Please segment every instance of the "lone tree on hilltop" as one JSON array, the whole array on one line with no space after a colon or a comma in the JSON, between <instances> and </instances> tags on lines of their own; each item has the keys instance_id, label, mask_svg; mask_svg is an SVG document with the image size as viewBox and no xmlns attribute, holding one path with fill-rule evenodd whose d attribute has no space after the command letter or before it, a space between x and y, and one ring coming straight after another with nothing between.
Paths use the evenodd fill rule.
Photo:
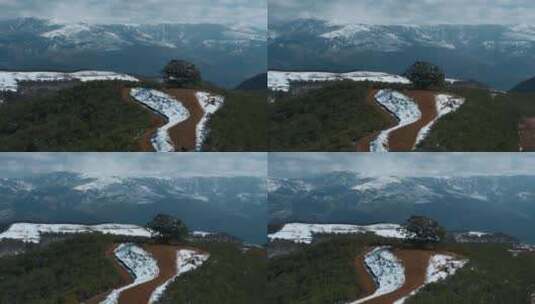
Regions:
<instances>
[{"instance_id":1,"label":"lone tree on hilltop","mask_svg":"<svg viewBox=\"0 0 535 304\"><path fill-rule=\"evenodd\" d=\"M194 84L198 83L202 80L200 71L194 64L187 61L181 60L172 60L163 68L164 80L169 84L176 85L182 87L189 84Z\"/></svg>"},{"instance_id":2,"label":"lone tree on hilltop","mask_svg":"<svg viewBox=\"0 0 535 304\"><path fill-rule=\"evenodd\" d=\"M175 217L168 215L162 214L158 214L152 221L147 224L147 227L157 233L158 233L158 238L167 244L171 241L181 241L185 239L188 235L188 229L186 225L179 219Z\"/></svg>"},{"instance_id":3,"label":"lone tree on hilltop","mask_svg":"<svg viewBox=\"0 0 535 304\"><path fill-rule=\"evenodd\" d=\"M444 239L445 235L445 231L438 223L438 222L430 218L423 216L412 216L407 220L406 227L407 231L414 236L410 240L417 243L422 244L436 243L440 242Z\"/></svg>"},{"instance_id":4,"label":"lone tree on hilltop","mask_svg":"<svg viewBox=\"0 0 535 304\"><path fill-rule=\"evenodd\" d=\"M411 80L415 87L419 89L427 89L431 87L440 87L444 85L445 75L443 71L437 66L431 63L419 61L410 66L404 74L404 76Z\"/></svg>"}]
</instances>

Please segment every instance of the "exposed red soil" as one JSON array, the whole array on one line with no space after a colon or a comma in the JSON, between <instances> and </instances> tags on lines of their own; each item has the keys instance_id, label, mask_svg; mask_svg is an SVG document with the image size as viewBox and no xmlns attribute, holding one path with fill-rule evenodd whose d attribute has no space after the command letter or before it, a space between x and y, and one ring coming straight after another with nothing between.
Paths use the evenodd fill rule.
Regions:
<instances>
[{"instance_id":1,"label":"exposed red soil","mask_svg":"<svg viewBox=\"0 0 535 304\"><path fill-rule=\"evenodd\" d=\"M385 119L389 121L389 125L384 129L388 129L393 127L397 124L397 120L392 114L387 111L376 102L375 97L378 91L377 89L371 89L366 99L366 102L377 109L381 115L383 115ZM365 136L358 140L356 147L357 152L370 152L370 143L379 135L381 131L375 131Z\"/></svg>"},{"instance_id":2,"label":"exposed red soil","mask_svg":"<svg viewBox=\"0 0 535 304\"><path fill-rule=\"evenodd\" d=\"M375 284L375 282L369 273L365 265L365 253L355 258L354 264L356 268L357 272L357 279L359 283L359 286L362 291L360 298L364 298L373 294L377 287Z\"/></svg>"},{"instance_id":3,"label":"exposed red soil","mask_svg":"<svg viewBox=\"0 0 535 304\"><path fill-rule=\"evenodd\" d=\"M413 99L417 104L422 114L421 119L414 123L391 132L389 136L389 151L394 152L404 152L412 150L416 142L417 136L420 130L434 119L436 118L438 114L436 108L435 93L430 91L416 90L408 90L401 92L404 94ZM376 102L375 97L378 90L373 89L368 96L367 101L374 105L392 121L392 124L385 129L391 128L398 124L394 116ZM370 152L370 143L378 136L381 131L377 131L360 139L357 144L357 152Z\"/></svg>"},{"instance_id":4,"label":"exposed red soil","mask_svg":"<svg viewBox=\"0 0 535 304\"><path fill-rule=\"evenodd\" d=\"M172 96L182 103L186 107L190 114L190 117L186 120L171 128L169 132L171 139L175 145L176 151L194 151L196 147L196 127L204 115L204 112L195 95L197 91L189 89L169 89L165 92Z\"/></svg>"},{"instance_id":5,"label":"exposed red soil","mask_svg":"<svg viewBox=\"0 0 535 304\"><path fill-rule=\"evenodd\" d=\"M416 143L417 136L420 130L436 118L438 114L436 108L435 93L430 91L414 90L402 92L402 93L413 99L417 104L422 114L421 119L414 123L394 131L390 133L389 142L389 150L393 152L398 152L411 151Z\"/></svg>"},{"instance_id":6,"label":"exposed red soil","mask_svg":"<svg viewBox=\"0 0 535 304\"><path fill-rule=\"evenodd\" d=\"M139 145L140 151L145 152L153 152L155 151L151 142L151 139L153 135L158 129L166 124L166 118L145 107L142 107L150 113L151 117L151 127L146 130L139 141ZM123 88L121 92L122 98L125 102L130 102L134 103L139 106L139 103L133 99L130 95L130 88Z\"/></svg>"},{"instance_id":7,"label":"exposed red soil","mask_svg":"<svg viewBox=\"0 0 535 304\"><path fill-rule=\"evenodd\" d=\"M531 152L535 151L535 117L529 117L521 120L518 126L520 141L520 151Z\"/></svg>"},{"instance_id":8,"label":"exposed red soil","mask_svg":"<svg viewBox=\"0 0 535 304\"><path fill-rule=\"evenodd\" d=\"M105 253L106 257L112 261L114 266L118 272L121 278L121 283L113 287L113 289L119 288L123 286L131 284L134 280L125 268L120 265L117 261L115 257L114 252L118 245L111 246L107 249ZM83 303L90 304L97 304L104 300L111 290L107 292L96 296Z\"/></svg>"},{"instance_id":9,"label":"exposed red soil","mask_svg":"<svg viewBox=\"0 0 535 304\"><path fill-rule=\"evenodd\" d=\"M157 261L159 269L159 276L153 280L126 290L120 294L118 304L147 304L152 293L156 288L164 283L175 275L176 275L177 266L176 261L178 247L173 246L153 245L147 245L143 248L152 254L152 255Z\"/></svg>"},{"instance_id":10,"label":"exposed red soil","mask_svg":"<svg viewBox=\"0 0 535 304\"><path fill-rule=\"evenodd\" d=\"M402 287L393 292L370 300L365 302L367 304L390 304L399 299L406 296L424 284L426 276L426 272L430 257L437 252L423 250L401 249L394 249L393 252L397 258L401 260L405 269L405 282ZM364 265L364 256L360 256L361 265L356 268L360 272L364 269L366 275L369 277L362 287L367 293L361 297L370 296L376 289L375 283L367 271ZM370 280L374 286L372 292L367 291Z\"/></svg>"}]
</instances>

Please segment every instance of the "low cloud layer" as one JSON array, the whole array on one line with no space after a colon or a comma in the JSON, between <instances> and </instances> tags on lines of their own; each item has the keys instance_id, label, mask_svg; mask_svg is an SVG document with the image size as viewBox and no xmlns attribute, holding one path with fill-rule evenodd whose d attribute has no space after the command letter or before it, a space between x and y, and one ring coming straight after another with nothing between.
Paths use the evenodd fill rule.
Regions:
<instances>
[{"instance_id":1,"label":"low cloud layer","mask_svg":"<svg viewBox=\"0 0 535 304\"><path fill-rule=\"evenodd\" d=\"M227 24L244 24L265 28L267 20L267 5L265 0L108 0L104 1L98 0L0 0L0 19L7 19L19 17L34 17L52 19L63 22L114 23L204 23Z\"/></svg>"},{"instance_id":2,"label":"low cloud layer","mask_svg":"<svg viewBox=\"0 0 535 304\"><path fill-rule=\"evenodd\" d=\"M461 0L364 0L269 0L269 15L270 23L299 18L316 18L328 20L335 23L397 24L504 24L535 23L535 1L529 0L475 0L469 1Z\"/></svg>"},{"instance_id":3,"label":"low cloud layer","mask_svg":"<svg viewBox=\"0 0 535 304\"><path fill-rule=\"evenodd\" d=\"M524 154L514 153L394 153L390 154L358 153L300 153L296 154L286 153L274 153L269 155L269 175L276 177L298 177L336 171L352 171L367 176L459 176L482 175L535 175L535 154L531 153Z\"/></svg>"},{"instance_id":4,"label":"low cloud layer","mask_svg":"<svg viewBox=\"0 0 535 304\"><path fill-rule=\"evenodd\" d=\"M254 176L265 177L267 173L267 153L172 153L168 154L150 153L32 153L28 154L22 153L1 153L0 158L0 177L12 177L63 171L74 172L96 176L126 176L133 177L154 176L165 177L188 176Z\"/></svg>"}]
</instances>

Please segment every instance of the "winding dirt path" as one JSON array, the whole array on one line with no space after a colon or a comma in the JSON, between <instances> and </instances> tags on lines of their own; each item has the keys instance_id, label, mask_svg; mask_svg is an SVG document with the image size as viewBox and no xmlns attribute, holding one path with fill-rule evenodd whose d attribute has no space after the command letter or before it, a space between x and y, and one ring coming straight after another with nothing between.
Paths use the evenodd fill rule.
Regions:
<instances>
[{"instance_id":1,"label":"winding dirt path","mask_svg":"<svg viewBox=\"0 0 535 304\"><path fill-rule=\"evenodd\" d=\"M436 254L436 252L423 250L405 249L394 249L393 252L396 257L401 260L405 269L405 282L402 287L393 292L370 300L365 302L367 304L391 304L395 301L410 294L413 291L417 289L424 284L426 277L427 266L432 255ZM356 265L358 273L361 273L364 269L364 274L368 277L361 279L359 274L359 282L365 284L361 287L365 292L361 298L371 295L376 290L375 282L364 266L364 254L356 258ZM370 292L370 281L373 286L372 290Z\"/></svg>"},{"instance_id":2,"label":"winding dirt path","mask_svg":"<svg viewBox=\"0 0 535 304\"><path fill-rule=\"evenodd\" d=\"M196 129L198 124L204 115L204 111L195 95L197 91L189 89L167 89L165 92L180 101L186 107L190 114L189 118L173 127L169 130L169 134L175 146L175 151L195 151L196 147Z\"/></svg>"},{"instance_id":3,"label":"winding dirt path","mask_svg":"<svg viewBox=\"0 0 535 304\"><path fill-rule=\"evenodd\" d=\"M375 107L384 118L389 121L388 125L385 129L393 128L397 124L397 120L391 113L386 110L376 102L375 97L379 90L375 89L371 89L368 94L367 99L366 97L366 102L373 107ZM357 152L370 152L370 145L373 140L381 133L381 130L369 134L358 140L356 147Z\"/></svg>"},{"instance_id":4,"label":"winding dirt path","mask_svg":"<svg viewBox=\"0 0 535 304\"><path fill-rule=\"evenodd\" d=\"M394 152L404 152L413 150L419 131L437 117L438 114L436 109L435 92L420 90L399 91L414 100L417 104L422 116L419 121L393 131L389 135L389 151ZM373 104L393 122L386 129L394 127L397 123L397 119L389 112L377 103L375 99L378 90L373 89L368 96L367 101ZM357 152L370 152L370 143L378 136L381 131L377 131L359 140L357 144Z\"/></svg>"},{"instance_id":5,"label":"winding dirt path","mask_svg":"<svg viewBox=\"0 0 535 304\"><path fill-rule=\"evenodd\" d=\"M180 248L174 246L152 245L146 245L142 247L149 252L157 262L159 269L159 274L157 278L153 280L126 290L120 294L118 304L147 304L152 293L157 287L161 285L174 276L177 272L177 266L176 262L177 258L177 252Z\"/></svg>"},{"instance_id":6,"label":"winding dirt path","mask_svg":"<svg viewBox=\"0 0 535 304\"><path fill-rule=\"evenodd\" d=\"M155 132L166 124L166 118L163 116L154 112L146 107L142 106L145 110L149 112L151 116L151 127L144 132L139 142L139 147L141 152L155 152L154 148L151 142L151 139ZM130 95L130 88L124 88L121 90L121 94L123 101L130 103L131 102L140 107L140 103L134 100Z\"/></svg>"}]
</instances>

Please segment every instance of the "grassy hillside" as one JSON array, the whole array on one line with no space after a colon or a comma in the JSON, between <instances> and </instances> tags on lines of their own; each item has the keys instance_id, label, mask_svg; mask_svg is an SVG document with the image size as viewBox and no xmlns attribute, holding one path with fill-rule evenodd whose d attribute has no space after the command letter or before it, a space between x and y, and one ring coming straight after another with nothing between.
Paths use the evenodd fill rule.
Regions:
<instances>
[{"instance_id":1,"label":"grassy hillside","mask_svg":"<svg viewBox=\"0 0 535 304\"><path fill-rule=\"evenodd\" d=\"M213 116L209 122L208 127L210 131L203 148L204 151L227 151L231 152L242 151L267 151L268 139L267 129L268 123L268 107L266 94L261 93L229 91L225 93L226 98L223 107Z\"/></svg>"},{"instance_id":2,"label":"grassy hillside","mask_svg":"<svg viewBox=\"0 0 535 304\"><path fill-rule=\"evenodd\" d=\"M236 245L225 243L206 243L202 245L195 244L194 246L205 250L210 253L210 258L197 270L184 274L169 286L164 296L158 303L163 304L194 303L198 304L207 303L231 304L270 303L265 300L266 261L263 251L255 249L243 253Z\"/></svg>"},{"instance_id":3,"label":"grassy hillside","mask_svg":"<svg viewBox=\"0 0 535 304\"><path fill-rule=\"evenodd\" d=\"M94 82L81 84L73 88L66 89L46 97L35 97L29 100L9 102L0 106L0 150L5 151L133 151L138 149L138 141L144 132L151 124L150 113L135 103L128 103L121 99L121 89L125 86L118 82Z\"/></svg>"},{"instance_id":4,"label":"grassy hillside","mask_svg":"<svg viewBox=\"0 0 535 304\"><path fill-rule=\"evenodd\" d=\"M28 304L74 304L86 300L111 288L120 282L120 277L111 260L105 257L104 252L112 243L110 239L102 236L82 236L62 242L55 243L43 249L37 249L21 255L0 258L0 303L5 304L21 303Z\"/></svg>"},{"instance_id":5,"label":"grassy hillside","mask_svg":"<svg viewBox=\"0 0 535 304\"><path fill-rule=\"evenodd\" d=\"M395 244L385 240L381 241L372 237L354 236L356 237L337 237L309 246L287 255L270 259L268 273L268 302L280 304L315 303L321 304L334 303L344 303L362 296L353 260L367 248L380 245L406 246L400 243ZM427 286L415 296L408 299L407 304L427 304L431 303L444 304L454 303L459 304L530 304L529 295L535 291L535 255L520 255L515 257L507 251L506 245L490 244L456 244L451 243L439 245L436 249L442 252L450 252L458 254L469 259L469 263L453 276L445 280Z\"/></svg>"},{"instance_id":6,"label":"grassy hillside","mask_svg":"<svg viewBox=\"0 0 535 304\"><path fill-rule=\"evenodd\" d=\"M280 98L270 106L270 124L269 128L270 142L270 150L275 151L355 151L356 147L355 142L364 136L387 127L389 122L378 108L366 102L369 87L365 84L360 84L349 81L331 84L323 88L311 90L299 95Z\"/></svg>"},{"instance_id":7,"label":"grassy hillside","mask_svg":"<svg viewBox=\"0 0 535 304\"><path fill-rule=\"evenodd\" d=\"M522 117L535 116L535 110L534 95L514 93L493 95L490 91L479 89L455 89L451 92L466 98L466 103L459 110L440 119L433 128L430 134L420 145L417 149L425 151L519 151L518 123Z\"/></svg>"},{"instance_id":8,"label":"grassy hillside","mask_svg":"<svg viewBox=\"0 0 535 304\"><path fill-rule=\"evenodd\" d=\"M462 304L527 304L532 303L528 296L535 291L535 255L521 255L514 258L503 245L452 245L445 248L469 258L470 262L454 276L440 282L429 285L407 301L407 304L447 304L451 303Z\"/></svg>"},{"instance_id":9,"label":"grassy hillside","mask_svg":"<svg viewBox=\"0 0 535 304\"><path fill-rule=\"evenodd\" d=\"M321 243L311 246L306 246L302 249L292 254L273 258L269 260L268 277L268 303L279 304L306 304L345 303L358 298L362 292L359 288L359 284L354 263L355 258L365 250L367 243L361 239L357 239L345 237L337 237L330 241Z\"/></svg>"}]
</instances>

